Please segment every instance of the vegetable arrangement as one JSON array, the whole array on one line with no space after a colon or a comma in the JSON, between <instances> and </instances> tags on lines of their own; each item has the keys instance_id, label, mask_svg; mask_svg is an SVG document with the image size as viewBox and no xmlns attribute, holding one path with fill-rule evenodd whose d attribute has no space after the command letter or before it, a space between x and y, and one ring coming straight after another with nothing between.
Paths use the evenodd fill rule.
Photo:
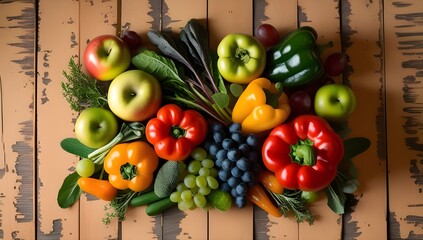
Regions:
<instances>
[{"instance_id":1,"label":"vegetable arrangement","mask_svg":"<svg viewBox=\"0 0 423 240\"><path fill-rule=\"evenodd\" d=\"M60 207L65 208L72 206L84 192L108 202L104 223L109 223L114 218L124 221L126 210L145 205L146 214L153 216L176 206L183 212L198 208L228 211L233 206L241 208L252 202L274 217L294 215L297 221L313 224L314 218L308 207L320 192L325 193L330 209L339 214L343 214L347 196L358 189L358 175L352 158L368 149L370 141L362 137L346 138L347 121L355 108L355 96L349 87L335 83L330 77L340 75L349 60L344 53L334 53L325 60L321 59L316 30L311 27L301 27L282 37L272 25L264 24L258 27L256 35L233 33L223 38L215 51L209 48L207 29L195 19L191 19L178 35L155 31L147 32L148 39L158 47L156 51L144 49L139 35L127 29L119 36L105 35L92 39L85 50L84 56L87 73L71 58L69 62L69 72L63 72L67 81L62 83L62 91L72 110L80 112L75 125L75 137L63 139L60 145L66 151L80 157L74 172L65 178L56 198Z\"/></svg>"}]
</instances>

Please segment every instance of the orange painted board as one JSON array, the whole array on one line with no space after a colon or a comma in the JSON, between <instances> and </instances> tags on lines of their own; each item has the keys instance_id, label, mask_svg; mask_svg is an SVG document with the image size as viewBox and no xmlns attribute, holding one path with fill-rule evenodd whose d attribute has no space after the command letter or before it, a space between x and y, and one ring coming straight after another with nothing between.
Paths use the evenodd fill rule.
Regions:
<instances>
[{"instance_id":1,"label":"orange painted board","mask_svg":"<svg viewBox=\"0 0 423 240\"><path fill-rule=\"evenodd\" d=\"M80 41L79 48L79 62L83 65L83 55L86 46L90 40L100 35L107 34L117 34L119 28L118 23L118 9L117 1L112 0L108 1L95 0L93 1L80 1L80 21L79 37ZM89 195L80 197L80 235L81 239L113 239L118 237L118 223L117 219L113 219L111 223L107 225L103 224L102 220L105 216L104 207L109 203L101 200Z\"/></svg>"},{"instance_id":2,"label":"orange painted board","mask_svg":"<svg viewBox=\"0 0 423 240\"><path fill-rule=\"evenodd\" d=\"M245 1L241 0L227 1L223 5L221 1L215 0L209 1L208 2L208 28L210 35L210 45L211 49L216 50L218 44L228 33L242 33L253 34L253 1ZM209 240L238 239L253 239L253 224L253 204L248 204L243 208L238 208L234 206L227 212L223 212L216 210L209 212Z\"/></svg>"},{"instance_id":3,"label":"orange painted board","mask_svg":"<svg viewBox=\"0 0 423 240\"><path fill-rule=\"evenodd\" d=\"M285 0L281 1L275 0L270 0L268 1L254 1L254 31L261 24L265 23L272 24L278 31L282 37L287 34L287 33L296 29L298 25L298 16L297 12L298 6L297 0ZM287 218L284 217L276 218L268 214L263 210L256 206L254 206L254 235L255 239L298 239L299 231L299 226L295 219L291 216Z\"/></svg>"},{"instance_id":4,"label":"orange painted board","mask_svg":"<svg viewBox=\"0 0 423 240\"><path fill-rule=\"evenodd\" d=\"M35 92L35 49L34 41L36 32L35 27L35 5L30 2L8 2L0 3L0 108L0 114L1 124L0 133L1 139L0 154L0 235L5 239L19 238L24 239L30 239L34 237L37 217L37 212L35 206L35 194L37 182L34 178L36 165L34 145L35 135L34 129L35 123L35 102L34 98Z\"/></svg>"},{"instance_id":5,"label":"orange painted board","mask_svg":"<svg viewBox=\"0 0 423 240\"><path fill-rule=\"evenodd\" d=\"M160 7L152 6L153 3L145 1L122 1L120 11L121 30L127 29L137 32L142 38L143 47L147 44L146 34L154 25L154 21L159 22L160 19L156 19L152 16L160 16ZM142 206L138 207L129 207L125 218L121 225L122 239L160 239L162 235L162 220L161 215L151 217L146 214L146 206Z\"/></svg>"},{"instance_id":6,"label":"orange painted board","mask_svg":"<svg viewBox=\"0 0 423 240\"><path fill-rule=\"evenodd\" d=\"M168 211L163 214L163 239L177 239L181 240L198 239L207 239L208 229L208 214L207 210L201 209L197 209L190 211L181 212L176 206L172 210ZM162 31L172 32L177 36L190 19L195 18L206 27L207 9L207 1L203 0L164 0L162 8Z\"/></svg>"},{"instance_id":7,"label":"orange painted board","mask_svg":"<svg viewBox=\"0 0 423 240\"><path fill-rule=\"evenodd\" d=\"M312 26L316 31L318 36L317 40L317 44L326 44L329 42L333 42L333 47L325 50L320 56L323 62L326 59L327 55L333 52L341 50L340 23L340 19L338 5L338 1L328 0L319 1L307 0L298 0L298 10L299 26ZM328 239L337 239L341 238L342 224L342 217L331 210L328 206L325 194L322 194L323 198L318 201L313 203L310 207L310 211L314 214L315 218L313 225L305 224L299 224L299 239L311 239L318 235L323 235ZM325 14L322 14L321 9L325 9Z\"/></svg>"},{"instance_id":8,"label":"orange painted board","mask_svg":"<svg viewBox=\"0 0 423 240\"><path fill-rule=\"evenodd\" d=\"M422 48L420 43L422 38L423 26L421 21L422 17L423 2L415 0L402 2L392 1L384 1L384 38L386 97L387 156L389 200L389 237L393 239L423 238L422 222L423 210L421 174L422 164L422 124L423 118L421 106L423 102L422 79L421 71L423 67L421 57Z\"/></svg>"},{"instance_id":9,"label":"orange painted board","mask_svg":"<svg viewBox=\"0 0 423 240\"><path fill-rule=\"evenodd\" d=\"M386 151L385 138L386 131L384 123L386 115L383 111L384 105L384 95L385 88L383 80L384 76L382 46L383 38L381 34L383 26L381 20L382 8L381 1L368 2L364 1L353 1L343 6L344 14L343 29L345 50L349 57L349 64L346 72L343 77L343 81L351 86L357 98L357 105L349 123L351 130L350 137L359 136L368 138L371 142L369 150L353 159L357 166L359 171L360 186L352 201L351 212L344 217L344 225L348 231L344 236L348 238L371 239L387 239L386 224L387 195L386 188L386 160L385 155L380 153Z\"/></svg>"},{"instance_id":10,"label":"orange painted board","mask_svg":"<svg viewBox=\"0 0 423 240\"><path fill-rule=\"evenodd\" d=\"M65 178L72 172L79 158L62 150L60 144L62 139L73 136L73 127L75 115L62 95L61 83L67 81L63 75L64 70L68 71L68 62L71 56L79 54L78 42L79 30L79 3L72 1L39 1L39 18L38 54L37 103L36 107L37 113L37 143L38 153L37 157L38 165L38 205L39 227L38 238L44 238L48 237L55 238L73 238L78 237L79 227L79 202L75 203L71 208L61 209L56 199L60 188ZM55 10L63 7L67 9L65 14Z\"/></svg>"},{"instance_id":11,"label":"orange painted board","mask_svg":"<svg viewBox=\"0 0 423 240\"><path fill-rule=\"evenodd\" d=\"M210 45L211 49L216 49L218 44L223 38L225 36L230 33L242 33L253 34L253 1L249 0L239 0L225 1L223 5L221 0L209 0L207 12L208 16L207 20L210 37Z\"/></svg>"}]
</instances>

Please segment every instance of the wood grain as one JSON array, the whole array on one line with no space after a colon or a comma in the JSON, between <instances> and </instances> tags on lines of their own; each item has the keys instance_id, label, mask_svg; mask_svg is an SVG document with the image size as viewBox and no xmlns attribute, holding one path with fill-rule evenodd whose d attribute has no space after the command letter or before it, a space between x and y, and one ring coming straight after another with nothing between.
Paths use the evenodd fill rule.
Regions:
<instances>
[{"instance_id":1,"label":"wood grain","mask_svg":"<svg viewBox=\"0 0 423 240\"><path fill-rule=\"evenodd\" d=\"M34 179L36 175L35 146L35 99L35 47L34 42L36 34L35 27L36 16L34 10L36 6L30 1L0 3L0 46L1 50L0 65L0 117L1 121L0 170L0 239L7 239L17 238L28 239L33 238L36 230L37 212L34 204L36 200L35 187L37 183Z\"/></svg>"}]
</instances>

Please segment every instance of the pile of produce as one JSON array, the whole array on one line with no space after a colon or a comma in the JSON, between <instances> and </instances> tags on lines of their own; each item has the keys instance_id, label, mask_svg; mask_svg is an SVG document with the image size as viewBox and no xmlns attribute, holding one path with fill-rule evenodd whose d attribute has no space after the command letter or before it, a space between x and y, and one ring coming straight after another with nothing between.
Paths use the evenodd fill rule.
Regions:
<instances>
[{"instance_id":1,"label":"pile of produce","mask_svg":"<svg viewBox=\"0 0 423 240\"><path fill-rule=\"evenodd\" d=\"M98 36L89 42L83 55L84 65L77 64L72 57L69 62L69 70L64 72L67 81L62 82L62 91L72 110L79 113L75 125L75 137L63 139L60 145L64 150L80 157L72 173L65 178L58 194L58 205L63 208L71 207L83 193L108 202L104 222L108 223L114 218L124 221L126 212L138 206L145 206L146 214L153 216L173 207L188 211L198 208L207 210L230 211L231 207L243 208L249 204L255 204L274 217L294 215L297 221L313 223L314 217L308 208L309 204L323 197L327 198L328 207L338 214L343 214L347 197L358 189L358 174L352 158L366 150L371 143L364 137L347 138L348 128L347 121L356 108L355 95L350 87L333 82L332 77L341 75L348 61L346 54L335 52L323 60L321 53L326 47L316 44L317 32L311 27L301 27L282 37L272 25L261 24L254 35L232 33L224 37L215 50L209 48L208 30L195 19L191 19L179 33L150 31L147 35L154 48L148 47L136 32L126 29L119 36L109 35Z\"/></svg>"}]
</instances>

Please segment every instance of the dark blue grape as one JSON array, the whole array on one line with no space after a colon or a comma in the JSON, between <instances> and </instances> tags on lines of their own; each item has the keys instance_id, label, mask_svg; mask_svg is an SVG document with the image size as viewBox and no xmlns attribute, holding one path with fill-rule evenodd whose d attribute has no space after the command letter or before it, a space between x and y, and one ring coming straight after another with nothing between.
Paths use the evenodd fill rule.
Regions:
<instances>
[{"instance_id":1,"label":"dark blue grape","mask_svg":"<svg viewBox=\"0 0 423 240\"><path fill-rule=\"evenodd\" d=\"M218 171L218 176L221 181L227 181L232 177L230 172L231 171L222 169Z\"/></svg>"},{"instance_id":2,"label":"dark blue grape","mask_svg":"<svg viewBox=\"0 0 423 240\"><path fill-rule=\"evenodd\" d=\"M230 133L237 131L241 131L242 127L241 124L237 123L231 123L228 127L229 132L232 132Z\"/></svg>"},{"instance_id":3,"label":"dark blue grape","mask_svg":"<svg viewBox=\"0 0 423 240\"><path fill-rule=\"evenodd\" d=\"M227 183L228 183L230 187L234 188L241 182L239 178L235 177L231 176L233 177L229 177L229 179L227 179Z\"/></svg>"},{"instance_id":4,"label":"dark blue grape","mask_svg":"<svg viewBox=\"0 0 423 240\"><path fill-rule=\"evenodd\" d=\"M251 166L251 164L248 160L247 158L243 157L239 159L236 163L236 165L240 170L245 171L246 171L250 170Z\"/></svg>"},{"instance_id":5,"label":"dark blue grape","mask_svg":"<svg viewBox=\"0 0 423 240\"><path fill-rule=\"evenodd\" d=\"M220 149L220 147L215 143L211 143L208 150L209 154L215 156Z\"/></svg>"},{"instance_id":6,"label":"dark blue grape","mask_svg":"<svg viewBox=\"0 0 423 240\"><path fill-rule=\"evenodd\" d=\"M246 183L242 182L241 182L236 186L236 190L240 196L242 196L246 194L247 190L247 188L248 188Z\"/></svg>"},{"instance_id":7,"label":"dark blue grape","mask_svg":"<svg viewBox=\"0 0 423 240\"><path fill-rule=\"evenodd\" d=\"M236 161L241 157L241 153L238 149L234 148L227 151L227 158L230 160L235 162Z\"/></svg>"},{"instance_id":8,"label":"dark blue grape","mask_svg":"<svg viewBox=\"0 0 423 240\"><path fill-rule=\"evenodd\" d=\"M241 143L240 145L239 143L238 150L241 152L243 156L248 156L250 152L250 148L248 144L246 143Z\"/></svg>"},{"instance_id":9,"label":"dark blue grape","mask_svg":"<svg viewBox=\"0 0 423 240\"><path fill-rule=\"evenodd\" d=\"M216 155L216 159L218 159L222 160L226 158L227 158L227 153L228 151L224 149L220 149L217 153Z\"/></svg>"},{"instance_id":10,"label":"dark blue grape","mask_svg":"<svg viewBox=\"0 0 423 240\"><path fill-rule=\"evenodd\" d=\"M210 124L210 130L214 132L217 131L219 131L220 130L225 132L226 130L224 126L220 123L216 122L214 122Z\"/></svg>"},{"instance_id":11,"label":"dark blue grape","mask_svg":"<svg viewBox=\"0 0 423 240\"><path fill-rule=\"evenodd\" d=\"M229 138L225 138L222 143L223 150L224 149L228 150L233 148L237 145L236 144L233 140Z\"/></svg>"},{"instance_id":12,"label":"dark blue grape","mask_svg":"<svg viewBox=\"0 0 423 240\"><path fill-rule=\"evenodd\" d=\"M232 189L227 182L224 182L220 184L220 189L225 192L230 192Z\"/></svg>"},{"instance_id":13,"label":"dark blue grape","mask_svg":"<svg viewBox=\"0 0 423 240\"><path fill-rule=\"evenodd\" d=\"M253 134L248 134L246 138L246 143L253 149L258 149L259 147L259 140L257 136Z\"/></svg>"},{"instance_id":14,"label":"dark blue grape","mask_svg":"<svg viewBox=\"0 0 423 240\"><path fill-rule=\"evenodd\" d=\"M221 166L222 168L222 159L216 159L215 161L215 165L220 168Z\"/></svg>"},{"instance_id":15,"label":"dark blue grape","mask_svg":"<svg viewBox=\"0 0 423 240\"><path fill-rule=\"evenodd\" d=\"M232 188L230 192L232 196L232 197L237 198L235 197L239 197L239 195L237 191L236 192L236 188Z\"/></svg>"},{"instance_id":16,"label":"dark blue grape","mask_svg":"<svg viewBox=\"0 0 423 240\"><path fill-rule=\"evenodd\" d=\"M235 198L235 203L236 207L241 208L245 207L245 206L247 202L245 197L243 196L239 196Z\"/></svg>"},{"instance_id":17,"label":"dark blue grape","mask_svg":"<svg viewBox=\"0 0 423 240\"><path fill-rule=\"evenodd\" d=\"M229 170L231 170L235 165L235 163L234 162L229 160L230 159L224 159L222 162L222 169Z\"/></svg>"},{"instance_id":18,"label":"dark blue grape","mask_svg":"<svg viewBox=\"0 0 423 240\"><path fill-rule=\"evenodd\" d=\"M253 181L254 177L253 173L250 171L246 171L246 173L245 171L241 177L241 180L246 183L249 183Z\"/></svg>"},{"instance_id":19,"label":"dark blue grape","mask_svg":"<svg viewBox=\"0 0 423 240\"><path fill-rule=\"evenodd\" d=\"M243 142L244 138L243 140L243 133L242 135L241 131L234 131L236 132L232 132L231 135L231 139L238 143L238 144Z\"/></svg>"},{"instance_id":20,"label":"dark blue grape","mask_svg":"<svg viewBox=\"0 0 423 240\"><path fill-rule=\"evenodd\" d=\"M231 172L232 176L236 177L238 178L242 176L243 172L241 169L236 166L234 166L233 168L232 166Z\"/></svg>"},{"instance_id":21,"label":"dark blue grape","mask_svg":"<svg viewBox=\"0 0 423 240\"><path fill-rule=\"evenodd\" d=\"M215 143L222 143L223 139L225 139L226 135L226 133L222 130L217 130L219 131L214 131L212 135L213 139Z\"/></svg>"}]
</instances>

